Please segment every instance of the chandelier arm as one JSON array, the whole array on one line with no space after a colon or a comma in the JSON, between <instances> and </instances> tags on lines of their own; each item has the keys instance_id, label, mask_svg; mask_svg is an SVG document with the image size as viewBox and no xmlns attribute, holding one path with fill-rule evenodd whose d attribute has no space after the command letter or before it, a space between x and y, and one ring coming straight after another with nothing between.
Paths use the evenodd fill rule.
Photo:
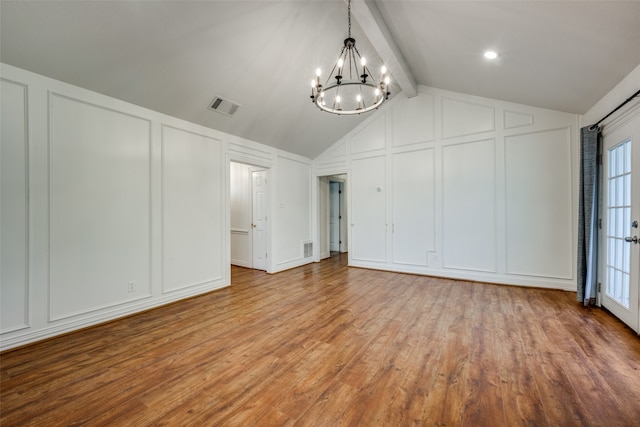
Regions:
<instances>
[{"instance_id":1,"label":"chandelier arm","mask_svg":"<svg viewBox=\"0 0 640 427\"><path fill-rule=\"evenodd\" d=\"M351 53L353 62L353 66L355 70L356 76L357 79L360 75L360 72L358 68L359 61L357 60L361 58L355 46L353 46L351 50ZM353 75L350 75L350 78L353 79ZM358 57L356 59L356 55L357 53ZM352 72L352 70L349 71Z\"/></svg>"},{"instance_id":2,"label":"chandelier arm","mask_svg":"<svg viewBox=\"0 0 640 427\"><path fill-rule=\"evenodd\" d=\"M361 73L358 69L358 63L361 61L357 61L356 58L356 53L357 55L357 59L359 59L361 60L362 58L357 48L354 43L353 48L354 52L355 50L355 54L353 54L354 60L355 65L356 77L360 78L361 74ZM364 71L364 70L366 66L363 66L363 73Z\"/></svg>"},{"instance_id":3,"label":"chandelier arm","mask_svg":"<svg viewBox=\"0 0 640 427\"><path fill-rule=\"evenodd\" d=\"M327 79L325 83L325 87L327 87L330 83L332 76L333 76L336 69L338 67L337 62L333 65L333 66L332 70L330 72L327 77ZM338 58L342 57L343 54L346 47L343 47L341 50L339 55Z\"/></svg>"}]
</instances>

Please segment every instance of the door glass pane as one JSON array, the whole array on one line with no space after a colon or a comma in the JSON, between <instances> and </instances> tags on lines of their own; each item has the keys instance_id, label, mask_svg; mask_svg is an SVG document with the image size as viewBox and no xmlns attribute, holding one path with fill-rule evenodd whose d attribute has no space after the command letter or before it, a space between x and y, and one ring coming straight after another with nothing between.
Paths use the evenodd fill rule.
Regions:
<instances>
[{"instance_id":1,"label":"door glass pane","mask_svg":"<svg viewBox=\"0 0 640 427\"><path fill-rule=\"evenodd\" d=\"M630 140L609 149L608 158L607 188L609 192L607 211L608 215L607 240L607 282L606 291L607 295L625 307L629 308L630 256L629 244L625 242L624 238L630 230L631 188Z\"/></svg>"}]
</instances>

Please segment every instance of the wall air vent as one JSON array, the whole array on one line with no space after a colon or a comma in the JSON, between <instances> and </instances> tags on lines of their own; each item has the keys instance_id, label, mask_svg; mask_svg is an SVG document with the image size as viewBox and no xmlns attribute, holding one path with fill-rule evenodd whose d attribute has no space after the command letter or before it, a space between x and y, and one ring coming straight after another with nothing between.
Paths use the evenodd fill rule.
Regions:
<instances>
[{"instance_id":1,"label":"wall air vent","mask_svg":"<svg viewBox=\"0 0 640 427\"><path fill-rule=\"evenodd\" d=\"M216 96L209 106L209 109L228 116L232 116L236 113L240 106L240 105L234 102L219 96Z\"/></svg>"},{"instance_id":2,"label":"wall air vent","mask_svg":"<svg viewBox=\"0 0 640 427\"><path fill-rule=\"evenodd\" d=\"M305 241L307 242L303 242L303 246L304 258L308 258L313 256L313 245L312 241Z\"/></svg>"}]
</instances>

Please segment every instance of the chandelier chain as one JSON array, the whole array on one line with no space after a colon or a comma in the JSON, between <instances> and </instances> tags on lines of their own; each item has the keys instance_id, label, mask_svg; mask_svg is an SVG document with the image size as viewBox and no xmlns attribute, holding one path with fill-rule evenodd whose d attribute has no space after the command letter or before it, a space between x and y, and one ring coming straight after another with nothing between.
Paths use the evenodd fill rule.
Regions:
<instances>
[{"instance_id":1,"label":"chandelier chain","mask_svg":"<svg viewBox=\"0 0 640 427\"><path fill-rule=\"evenodd\" d=\"M349 0L348 3L348 37L351 38L351 0Z\"/></svg>"}]
</instances>

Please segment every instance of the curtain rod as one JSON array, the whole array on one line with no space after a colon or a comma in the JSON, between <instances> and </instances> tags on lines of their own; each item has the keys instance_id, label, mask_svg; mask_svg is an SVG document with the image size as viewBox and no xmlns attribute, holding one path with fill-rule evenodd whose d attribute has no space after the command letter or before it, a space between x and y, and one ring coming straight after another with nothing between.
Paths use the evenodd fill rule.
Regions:
<instances>
[{"instance_id":1,"label":"curtain rod","mask_svg":"<svg viewBox=\"0 0 640 427\"><path fill-rule=\"evenodd\" d=\"M593 131L597 129L598 125L609 117L625 105L632 100L637 96L640 95L640 90L638 90L638 91L628 98L613 110L597 122L589 127L589 131Z\"/></svg>"}]
</instances>

